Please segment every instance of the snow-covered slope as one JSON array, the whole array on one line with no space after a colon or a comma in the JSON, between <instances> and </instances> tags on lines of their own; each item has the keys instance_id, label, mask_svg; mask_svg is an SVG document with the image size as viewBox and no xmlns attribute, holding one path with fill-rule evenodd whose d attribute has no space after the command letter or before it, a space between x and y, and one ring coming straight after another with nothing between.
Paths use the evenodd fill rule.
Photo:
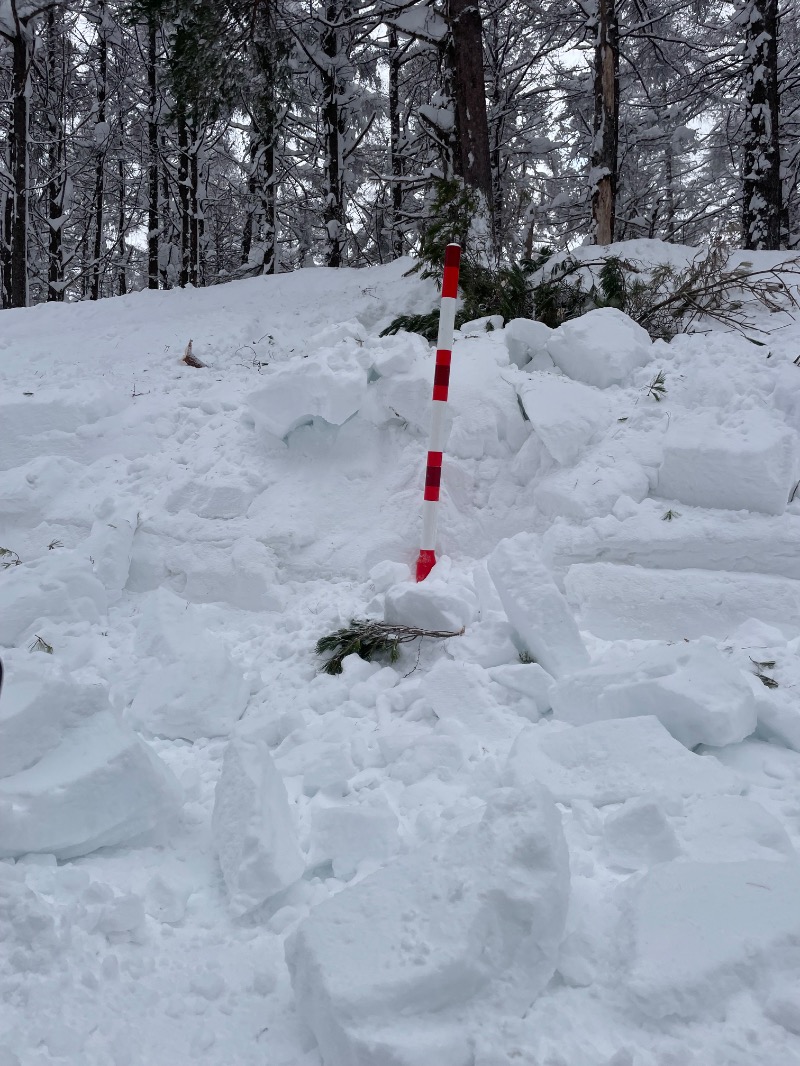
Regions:
<instances>
[{"instance_id":1,"label":"snow-covered slope","mask_svg":"<svg viewBox=\"0 0 800 1066\"><path fill-rule=\"evenodd\" d=\"M800 368L800 327L779 314L764 319L768 348L720 331L653 343L616 311L594 312L554 333L519 321L505 330L464 329L454 350L437 569L419 588L409 580L418 542L433 353L417 336L378 337L393 315L432 307L436 290L400 264L360 271L311 270L197 291L143 293L98 303L5 312L0 317L0 547L0 652L7 672L0 700L0 1066L516 1066L791 1066L800 1064L800 664ZM347 658L340 677L319 674L314 641L355 617L384 617L466 629L460 638L405 647L396 665ZM190 337L203 370L180 362ZM650 387L662 371L665 395Z\"/></svg>"}]
</instances>

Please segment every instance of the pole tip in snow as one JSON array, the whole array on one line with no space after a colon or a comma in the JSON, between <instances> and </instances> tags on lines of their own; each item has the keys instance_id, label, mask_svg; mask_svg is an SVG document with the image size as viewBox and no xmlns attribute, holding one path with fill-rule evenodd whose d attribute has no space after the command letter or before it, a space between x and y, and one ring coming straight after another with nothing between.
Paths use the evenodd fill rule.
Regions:
<instances>
[{"instance_id":1,"label":"pole tip in snow","mask_svg":"<svg viewBox=\"0 0 800 1066\"><path fill-rule=\"evenodd\" d=\"M423 550L420 551L416 566L416 581L419 583L425 579L436 564L436 558L433 550Z\"/></svg>"}]
</instances>

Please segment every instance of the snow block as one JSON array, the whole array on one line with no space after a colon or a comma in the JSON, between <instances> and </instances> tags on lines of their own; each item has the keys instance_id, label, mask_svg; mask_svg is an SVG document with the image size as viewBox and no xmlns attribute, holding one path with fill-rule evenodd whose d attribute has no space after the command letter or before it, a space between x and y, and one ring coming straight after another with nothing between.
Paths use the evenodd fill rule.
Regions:
<instances>
[{"instance_id":1,"label":"snow block","mask_svg":"<svg viewBox=\"0 0 800 1066\"><path fill-rule=\"evenodd\" d=\"M589 657L567 602L556 586L550 573L539 558L536 538L532 534L520 533L499 543L490 556L487 565L509 621L516 631L525 649L554 677L559 677L588 665Z\"/></svg>"},{"instance_id":2,"label":"snow block","mask_svg":"<svg viewBox=\"0 0 800 1066\"><path fill-rule=\"evenodd\" d=\"M639 717L599 722L579 727L527 726L517 739L509 756L506 772L507 782L517 788L538 780L549 789L557 801L568 804L582 799L597 806L623 802L631 797L654 793L669 797L741 793L744 786L735 775L713 758L693 754L671 736L655 717Z\"/></svg>"},{"instance_id":3,"label":"snow block","mask_svg":"<svg viewBox=\"0 0 800 1066\"><path fill-rule=\"evenodd\" d=\"M425 581L417 584L406 581L392 587L385 593L384 620L389 623L407 625L428 629L458 632L471 623L477 614L477 597L467 589L437 577L435 569Z\"/></svg>"},{"instance_id":4,"label":"snow block","mask_svg":"<svg viewBox=\"0 0 800 1066\"><path fill-rule=\"evenodd\" d=\"M784 512L797 477L798 438L785 424L764 411L756 409L741 413L736 424L721 425L710 411L673 419L665 437L663 461L658 474L657 493L664 498L698 506L779 515Z\"/></svg>"},{"instance_id":5,"label":"snow block","mask_svg":"<svg viewBox=\"0 0 800 1066\"><path fill-rule=\"evenodd\" d=\"M548 340L554 331L542 322L522 318L510 320L505 326L504 337L508 350L510 362L521 368L527 364L537 355L547 351Z\"/></svg>"},{"instance_id":6,"label":"snow block","mask_svg":"<svg viewBox=\"0 0 800 1066\"><path fill-rule=\"evenodd\" d=\"M340 350L317 354L314 359L298 360L275 369L269 376L267 385L250 396L249 401L258 431L283 439L295 428L319 418L332 425L341 425L357 412L367 394L367 373L355 356Z\"/></svg>"},{"instance_id":7,"label":"snow block","mask_svg":"<svg viewBox=\"0 0 800 1066\"><path fill-rule=\"evenodd\" d=\"M627 870L647 868L658 863L672 860L680 854L681 848L675 831L669 822L660 802L656 798L642 796L629 799L617 810L607 816L603 826L603 836L606 855L611 865Z\"/></svg>"},{"instance_id":8,"label":"snow block","mask_svg":"<svg viewBox=\"0 0 800 1066\"><path fill-rule=\"evenodd\" d=\"M492 667L488 670L489 678L509 690L525 697L535 706L536 719L552 708L550 695L554 682L554 678L537 663L521 663L508 663Z\"/></svg>"},{"instance_id":9,"label":"snow block","mask_svg":"<svg viewBox=\"0 0 800 1066\"><path fill-rule=\"evenodd\" d=\"M181 789L168 768L136 734L117 719L111 710L101 710L64 729L59 742L30 767L0 780L0 858L39 852L66 859L131 840L177 812L181 802Z\"/></svg>"},{"instance_id":10,"label":"snow block","mask_svg":"<svg viewBox=\"0 0 800 1066\"><path fill-rule=\"evenodd\" d=\"M606 307L592 310L563 324L553 331L547 343L548 351L556 365L572 379L601 388L625 384L634 370L647 364L652 358L652 343L647 331L618 309Z\"/></svg>"},{"instance_id":11,"label":"snow block","mask_svg":"<svg viewBox=\"0 0 800 1066\"><path fill-rule=\"evenodd\" d=\"M185 482L172 490L165 501L165 508L174 514L184 509L206 519L231 519L245 515L251 503L258 493L258 488L241 481L230 479L226 481L198 479Z\"/></svg>"},{"instance_id":12,"label":"snow block","mask_svg":"<svg viewBox=\"0 0 800 1066\"><path fill-rule=\"evenodd\" d=\"M681 570L661 570L599 562L570 566L565 578L566 599L577 610L580 626L605 639L693 640L706 635L722 639L751 617L775 626L791 637L800 631L800 581L764 575L691 569Z\"/></svg>"},{"instance_id":13,"label":"snow block","mask_svg":"<svg viewBox=\"0 0 800 1066\"><path fill-rule=\"evenodd\" d=\"M545 515L552 517L561 516L579 521L609 514L615 502L623 495L630 497L634 502L640 502L648 495L650 488L648 476L640 464L632 460L620 459L616 462L606 457L594 458L587 457L571 469L557 470L542 479L534 490L533 497L536 504Z\"/></svg>"},{"instance_id":14,"label":"snow block","mask_svg":"<svg viewBox=\"0 0 800 1066\"><path fill-rule=\"evenodd\" d=\"M505 713L490 691L488 672L476 664L440 659L425 676L422 697L440 722L451 724L473 736L487 740L511 740L519 732L520 722L516 716Z\"/></svg>"},{"instance_id":15,"label":"snow block","mask_svg":"<svg viewBox=\"0 0 800 1066\"><path fill-rule=\"evenodd\" d=\"M193 741L202 737L227 736L245 711L250 693L248 684L240 668L233 662L224 645L208 634L196 608L167 589L161 588L146 596L136 635L136 649L139 654L157 659L159 663L142 672L142 681L127 712L136 727L156 736Z\"/></svg>"},{"instance_id":16,"label":"snow block","mask_svg":"<svg viewBox=\"0 0 800 1066\"><path fill-rule=\"evenodd\" d=\"M53 552L32 563L19 565L4 572L0 586L0 645L12 646L21 639L35 622L46 618L49 622L73 621L98 622L107 609L107 596L103 586L93 573L89 561L72 552Z\"/></svg>"},{"instance_id":17,"label":"snow block","mask_svg":"<svg viewBox=\"0 0 800 1066\"><path fill-rule=\"evenodd\" d=\"M688 857L699 861L722 862L739 861L743 859L761 859L772 860L795 856L795 851L785 829L777 819L758 803L740 796L706 796L693 801L684 818L676 827L683 851Z\"/></svg>"},{"instance_id":18,"label":"snow block","mask_svg":"<svg viewBox=\"0 0 800 1066\"><path fill-rule=\"evenodd\" d=\"M735 993L754 986L766 971L795 970L800 960L800 864L794 861L754 861L714 863L679 861L656 866L640 879L622 884L623 912L619 935L627 944L627 988L635 1004L648 1017L659 1019L674 1015L687 1019L704 1019Z\"/></svg>"},{"instance_id":19,"label":"snow block","mask_svg":"<svg viewBox=\"0 0 800 1066\"><path fill-rule=\"evenodd\" d=\"M615 407L608 397L595 388L545 372L533 372L516 383L519 399L534 431L555 460L564 465L574 463L591 440L610 425L615 415Z\"/></svg>"},{"instance_id":20,"label":"snow block","mask_svg":"<svg viewBox=\"0 0 800 1066\"><path fill-rule=\"evenodd\" d=\"M146 671L128 713L136 727L154 736L194 741L202 737L227 736L244 713L250 696L250 686L240 670L233 662L224 648L204 640L202 650L195 648L191 655L164 667Z\"/></svg>"},{"instance_id":21,"label":"snow block","mask_svg":"<svg viewBox=\"0 0 800 1066\"><path fill-rule=\"evenodd\" d=\"M81 553L90 560L95 575L105 587L109 602L117 602L121 597L129 576L134 536L137 524L136 512L128 508L115 508L113 506L94 522L89 537L81 546Z\"/></svg>"},{"instance_id":22,"label":"snow block","mask_svg":"<svg viewBox=\"0 0 800 1066\"><path fill-rule=\"evenodd\" d=\"M545 560L559 576L572 564L598 561L622 563L638 566L678 570L684 568L770 574L800 579L800 518L794 515L772 516L717 511L681 510L680 520L663 521L667 509L662 501L650 500L632 515L610 517L578 527L556 522L542 536L542 552Z\"/></svg>"},{"instance_id":23,"label":"snow block","mask_svg":"<svg viewBox=\"0 0 800 1066\"><path fill-rule=\"evenodd\" d=\"M287 958L299 1012L315 1034L326 1066L408 1066L422 1062L445 1066L466 1066L471 1060L469 1035L485 1013L522 1016L553 975L565 924L569 889L568 857L559 811L544 788L522 791L503 789L492 795L481 823L462 829L450 838L402 858L317 906L287 943Z\"/></svg>"},{"instance_id":24,"label":"snow block","mask_svg":"<svg viewBox=\"0 0 800 1066\"><path fill-rule=\"evenodd\" d=\"M399 848L398 823L396 816L387 808L356 806L339 806L314 809L311 819L311 864L315 865L325 861L331 861L334 877L347 880L353 877L361 863L368 860L383 863L393 856Z\"/></svg>"},{"instance_id":25,"label":"snow block","mask_svg":"<svg viewBox=\"0 0 800 1066\"><path fill-rule=\"evenodd\" d=\"M294 883L304 874L305 862L300 850L284 783L273 762L266 741L255 733L243 733L231 739L225 751L221 775L216 787L212 824L213 838L234 915L243 915Z\"/></svg>"},{"instance_id":26,"label":"snow block","mask_svg":"<svg viewBox=\"0 0 800 1066\"><path fill-rule=\"evenodd\" d=\"M556 683L551 692L552 709L556 718L578 725L600 720L648 715L656 717L674 737L690 749L701 743L719 747L743 740L755 730L757 722L756 703L752 688L742 672L709 641L651 647L601 662Z\"/></svg>"},{"instance_id":27,"label":"snow block","mask_svg":"<svg viewBox=\"0 0 800 1066\"><path fill-rule=\"evenodd\" d=\"M0 704L0 779L16 774L31 767L49 751L58 747L65 732L94 714L108 708L108 693L102 685L78 685L56 670L28 669L10 671L6 677Z\"/></svg>"}]
</instances>

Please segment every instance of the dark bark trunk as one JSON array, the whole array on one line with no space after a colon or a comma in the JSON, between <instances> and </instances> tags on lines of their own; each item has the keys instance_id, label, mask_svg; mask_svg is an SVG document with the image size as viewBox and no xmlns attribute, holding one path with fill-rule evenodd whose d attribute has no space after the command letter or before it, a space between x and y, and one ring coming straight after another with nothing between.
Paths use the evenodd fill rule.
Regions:
<instances>
[{"instance_id":1,"label":"dark bark trunk","mask_svg":"<svg viewBox=\"0 0 800 1066\"><path fill-rule=\"evenodd\" d=\"M591 160L592 215L594 226L594 243L602 246L614 242L618 169L619 78L619 28L615 4L615 0L598 0L596 36L594 59L594 97L593 138Z\"/></svg>"},{"instance_id":2,"label":"dark bark trunk","mask_svg":"<svg viewBox=\"0 0 800 1066\"><path fill-rule=\"evenodd\" d=\"M126 189L124 163L120 155L118 162L118 179L119 191L117 237L117 295L123 295L127 294L127 253L125 239L126 220L125 211Z\"/></svg>"},{"instance_id":3,"label":"dark bark trunk","mask_svg":"<svg viewBox=\"0 0 800 1066\"><path fill-rule=\"evenodd\" d=\"M323 93L324 102L322 110L324 145L324 194L323 219L326 231L326 266L337 268L342 265L346 241L344 176L343 169L343 144L346 131L344 112L340 104L345 89L341 77L340 34L340 23L345 12L338 0L326 5L325 13L326 23L322 35L322 50L328 61L322 71Z\"/></svg>"},{"instance_id":4,"label":"dark bark trunk","mask_svg":"<svg viewBox=\"0 0 800 1066\"><path fill-rule=\"evenodd\" d=\"M778 0L754 0L744 7L746 124L743 151L743 241L746 249L779 249L781 244L782 194L780 172L778 65L777 49L778 27Z\"/></svg>"},{"instance_id":5,"label":"dark bark trunk","mask_svg":"<svg viewBox=\"0 0 800 1066\"><path fill-rule=\"evenodd\" d=\"M200 254L201 232L202 227L199 188L199 168L197 134L197 127L193 124L191 130L191 142L189 148L189 178L190 242L189 283L197 288L200 282Z\"/></svg>"},{"instance_id":6,"label":"dark bark trunk","mask_svg":"<svg viewBox=\"0 0 800 1066\"><path fill-rule=\"evenodd\" d=\"M148 67L147 71L148 83L148 289L159 289L159 239L160 235L159 216L159 183L158 122L157 41L155 20L148 23Z\"/></svg>"},{"instance_id":7,"label":"dark bark trunk","mask_svg":"<svg viewBox=\"0 0 800 1066\"><path fill-rule=\"evenodd\" d=\"M189 139L185 107L183 104L179 104L176 111L176 122L178 138L178 190L180 225L180 265L179 286L184 287L189 283L190 273L190 229L189 158Z\"/></svg>"},{"instance_id":8,"label":"dark bark trunk","mask_svg":"<svg viewBox=\"0 0 800 1066\"><path fill-rule=\"evenodd\" d=\"M448 10L452 39L455 114L457 145L456 162L457 172L469 187L479 193L487 212L491 213L493 198L483 56L482 21L477 0L449 0Z\"/></svg>"},{"instance_id":9,"label":"dark bark trunk","mask_svg":"<svg viewBox=\"0 0 800 1066\"><path fill-rule=\"evenodd\" d=\"M11 276L10 283L11 307L26 307L28 302L28 164L28 97L27 90L30 56L25 30L20 26L19 31L12 41L12 96L11 109L12 115L11 146L12 203L10 233L11 238L10 257Z\"/></svg>"},{"instance_id":10,"label":"dark bark trunk","mask_svg":"<svg viewBox=\"0 0 800 1066\"><path fill-rule=\"evenodd\" d=\"M48 134L47 158L48 164L47 196L49 229L48 236L48 279L47 302L63 302L65 285L63 238L64 195L65 137L63 107L63 62L59 63L59 50L63 45L60 36L60 28L55 11L51 7L47 17L47 106L46 119Z\"/></svg>"},{"instance_id":11,"label":"dark bark trunk","mask_svg":"<svg viewBox=\"0 0 800 1066\"><path fill-rule=\"evenodd\" d=\"M388 102L390 125L390 168L392 176L391 197L390 244L393 259L401 257L404 253L401 223L403 204L403 192L404 160L401 148L402 128L402 118L400 108L400 78L401 66L396 28L389 26L389 73Z\"/></svg>"},{"instance_id":12,"label":"dark bark trunk","mask_svg":"<svg viewBox=\"0 0 800 1066\"><path fill-rule=\"evenodd\" d=\"M101 133L102 141L96 144L95 182L94 197L94 239L90 299L99 300L101 292L101 263L103 252L104 224L105 164L108 139L105 130ZM102 20L98 27L98 71L97 94L97 113L96 120L98 124L106 122L108 44ZM99 8L102 19L104 5L100 3Z\"/></svg>"}]
</instances>

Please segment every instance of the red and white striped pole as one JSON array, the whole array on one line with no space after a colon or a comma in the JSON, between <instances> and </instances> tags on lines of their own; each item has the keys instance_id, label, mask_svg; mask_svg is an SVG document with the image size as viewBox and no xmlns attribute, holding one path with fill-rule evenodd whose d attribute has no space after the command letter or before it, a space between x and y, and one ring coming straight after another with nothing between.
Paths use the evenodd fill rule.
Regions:
<instances>
[{"instance_id":1,"label":"red and white striped pole","mask_svg":"<svg viewBox=\"0 0 800 1066\"><path fill-rule=\"evenodd\" d=\"M448 397L449 381L461 250L458 244L449 244L446 248L432 401L432 415L426 471L423 507L423 525L420 550L416 567L416 579L419 583L426 578L436 563L435 550L437 519L443 456L445 425L445 407Z\"/></svg>"}]
</instances>

